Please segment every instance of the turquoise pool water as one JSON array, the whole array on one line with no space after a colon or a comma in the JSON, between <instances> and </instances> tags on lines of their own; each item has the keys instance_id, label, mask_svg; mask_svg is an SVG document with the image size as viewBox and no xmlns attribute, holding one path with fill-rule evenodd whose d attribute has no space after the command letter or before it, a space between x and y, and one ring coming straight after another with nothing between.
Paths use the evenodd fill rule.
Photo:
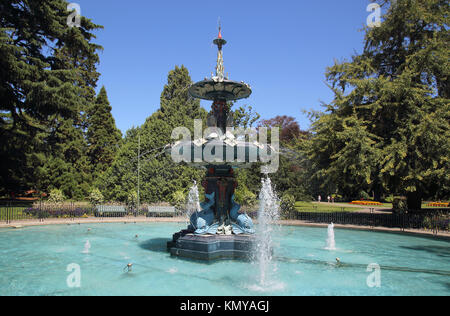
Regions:
<instances>
[{"instance_id":1,"label":"turquoise pool water","mask_svg":"<svg viewBox=\"0 0 450 316\"><path fill-rule=\"evenodd\" d=\"M0 229L0 295L191 295L248 296L271 295L281 296L300 295L450 295L450 243L446 241L402 235L335 229L336 251L326 250L327 228L279 227L275 234L275 258L268 283L263 286L259 284L259 269L257 263L228 261L207 264L171 258L166 251L166 243L173 233L186 226L182 224L149 223L143 224L103 224L31 227L19 229ZM67 270L67 266L74 263L80 267L80 287L70 288L66 280L72 272ZM367 271L368 264L378 264L380 268L380 287L369 287L367 281L372 272ZM133 265L132 272L126 273L124 268L130 261ZM87 240L91 246L88 253L84 252ZM336 265L336 257L341 258L341 266Z\"/></svg>"}]
</instances>

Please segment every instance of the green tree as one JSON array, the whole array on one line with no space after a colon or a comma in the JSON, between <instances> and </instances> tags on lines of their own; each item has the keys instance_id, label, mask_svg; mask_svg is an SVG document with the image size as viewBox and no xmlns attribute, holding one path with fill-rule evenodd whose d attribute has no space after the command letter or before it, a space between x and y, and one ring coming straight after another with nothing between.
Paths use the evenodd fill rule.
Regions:
<instances>
[{"instance_id":1,"label":"green tree","mask_svg":"<svg viewBox=\"0 0 450 316\"><path fill-rule=\"evenodd\" d=\"M253 107L245 105L238 108L232 112L234 123L234 127L240 127L245 129L250 128L252 128L254 124L258 122L258 121L261 117L259 113L253 111Z\"/></svg>"},{"instance_id":2,"label":"green tree","mask_svg":"<svg viewBox=\"0 0 450 316\"><path fill-rule=\"evenodd\" d=\"M112 165L104 175L100 184L105 197L123 201L126 197L123 192L127 192L129 188L137 188L138 172L139 137L140 139L140 198L142 202L152 203L164 201L171 201L174 192L190 187L194 180L200 183L205 171L198 170L182 165L174 163L171 157L163 154L165 145L175 142L171 138L172 130L177 127L187 127L193 136L194 126L194 119L206 120L206 111L200 107L200 101L189 97L188 90L192 83L188 70L184 66L178 67L169 72L168 79L161 95L160 109L150 116L142 126L128 131Z\"/></svg>"},{"instance_id":3,"label":"green tree","mask_svg":"<svg viewBox=\"0 0 450 316\"><path fill-rule=\"evenodd\" d=\"M295 118L288 116L277 116L271 119L261 121L260 126L268 128L270 133L271 128L279 128L280 142L280 149L279 166L278 170L275 174L271 175L271 179L279 195L290 194L297 200L310 200L310 189L306 174L308 170L305 164L305 160L301 151L301 145L308 136L307 132L301 130L299 125Z\"/></svg>"},{"instance_id":4,"label":"green tree","mask_svg":"<svg viewBox=\"0 0 450 316\"><path fill-rule=\"evenodd\" d=\"M235 201L239 204L244 207L252 208L256 206L257 204L257 198L255 194L248 189L245 185L246 184L239 184L235 192Z\"/></svg>"},{"instance_id":5,"label":"green tree","mask_svg":"<svg viewBox=\"0 0 450 316\"><path fill-rule=\"evenodd\" d=\"M38 168L38 178L36 182L41 190L45 191L54 188L60 188L67 197L79 200L87 197L92 179L86 153L87 149L87 145L82 128L71 119L60 118L52 120L44 137L44 140L47 146L44 152L45 156L45 162Z\"/></svg>"},{"instance_id":6,"label":"green tree","mask_svg":"<svg viewBox=\"0 0 450 316\"><path fill-rule=\"evenodd\" d=\"M88 95L98 77L94 67L98 62L97 50L101 47L91 42L94 36L91 32L101 28L82 16L80 27L69 28L67 24L67 2L62 0L29 1L25 0L7 0L0 3L0 134L2 140L0 156L2 160L0 172L0 186L2 193L30 188L47 189L39 183L48 175L43 164L52 159L61 159L68 151L56 154L50 146L56 129L62 130L62 126L67 127L65 134L69 129L69 125L75 128L82 127L80 118L89 101ZM66 182L73 181L67 178Z\"/></svg>"},{"instance_id":7,"label":"green tree","mask_svg":"<svg viewBox=\"0 0 450 316\"><path fill-rule=\"evenodd\" d=\"M122 138L121 132L117 129L114 118L111 113L112 109L108 100L107 93L105 87L102 87L97 97L96 101L87 111L88 116L87 120L88 124L87 130L88 152L89 161L96 177L105 172L112 163Z\"/></svg>"},{"instance_id":8,"label":"green tree","mask_svg":"<svg viewBox=\"0 0 450 316\"><path fill-rule=\"evenodd\" d=\"M317 118L312 127L314 136L308 147L308 156L317 169L316 176L329 183L334 182L339 190L347 196L357 195L361 190L373 193L377 198L383 193L406 195L409 209L420 209L422 198L429 196L450 196L450 178L448 174L450 160L450 102L449 98L450 40L448 27L449 17L448 0L398 0L381 2L387 12L380 27L367 29L364 52L353 57L351 61L337 62L327 70L326 77L335 94L334 101L327 106L327 113Z\"/></svg>"}]
</instances>

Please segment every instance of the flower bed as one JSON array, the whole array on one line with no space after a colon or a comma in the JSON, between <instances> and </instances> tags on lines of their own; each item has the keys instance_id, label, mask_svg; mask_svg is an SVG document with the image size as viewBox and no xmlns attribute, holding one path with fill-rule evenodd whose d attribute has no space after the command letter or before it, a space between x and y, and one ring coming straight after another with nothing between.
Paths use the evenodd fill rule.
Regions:
<instances>
[{"instance_id":1,"label":"flower bed","mask_svg":"<svg viewBox=\"0 0 450 316\"><path fill-rule=\"evenodd\" d=\"M431 202L433 203L428 203L427 206L430 207L449 207L449 203L435 202Z\"/></svg>"},{"instance_id":2,"label":"flower bed","mask_svg":"<svg viewBox=\"0 0 450 316\"><path fill-rule=\"evenodd\" d=\"M372 206L383 206L383 204L379 202L369 201L353 201L349 204L357 205Z\"/></svg>"},{"instance_id":3,"label":"flower bed","mask_svg":"<svg viewBox=\"0 0 450 316\"><path fill-rule=\"evenodd\" d=\"M86 217L90 213L90 209L84 209L78 208L73 210L55 209L43 209L31 208L23 211L26 216L43 219L46 218L77 218Z\"/></svg>"}]
</instances>

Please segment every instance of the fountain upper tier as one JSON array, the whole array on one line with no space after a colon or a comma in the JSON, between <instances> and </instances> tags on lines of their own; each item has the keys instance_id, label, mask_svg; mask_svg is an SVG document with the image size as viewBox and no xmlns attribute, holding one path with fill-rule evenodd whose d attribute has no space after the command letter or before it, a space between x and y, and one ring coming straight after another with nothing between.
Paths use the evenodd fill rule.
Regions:
<instances>
[{"instance_id":1,"label":"fountain upper tier","mask_svg":"<svg viewBox=\"0 0 450 316\"><path fill-rule=\"evenodd\" d=\"M243 82L230 81L225 75L222 47L227 43L222 37L220 26L219 28L219 33L217 38L213 42L218 48L218 55L217 59L216 72L211 79L206 79L192 85L189 90L190 95L195 98L214 101L232 101L247 98L251 95L252 91L249 85Z\"/></svg>"},{"instance_id":2,"label":"fountain upper tier","mask_svg":"<svg viewBox=\"0 0 450 316\"><path fill-rule=\"evenodd\" d=\"M179 141L166 150L178 154L178 157L183 157L183 161L194 167L207 168L213 166L219 166L238 167L242 168L249 167L254 163L259 162L268 162L272 156L276 154L277 150L272 146L256 141L256 138L249 138L250 141L246 141L246 136L241 137L227 130L233 125L233 115L229 101L233 101L249 97L252 93L250 86L243 82L237 82L229 80L225 75L225 70L224 65L222 48L227 42L222 37L220 25L219 28L219 33L217 38L213 42L218 48L218 54L215 74L210 78L193 84L189 89L189 93L192 97L201 99L214 101L212 105L212 109L208 116L207 123L210 128L217 128L221 131L213 132L203 138L192 141Z\"/></svg>"},{"instance_id":3,"label":"fountain upper tier","mask_svg":"<svg viewBox=\"0 0 450 316\"><path fill-rule=\"evenodd\" d=\"M190 87L189 92L192 97L207 100L217 100L232 101L247 98L251 95L252 92L250 87L248 84L241 82L241 83L225 79L220 80L215 77L211 79L206 79L202 81L196 83Z\"/></svg>"}]
</instances>

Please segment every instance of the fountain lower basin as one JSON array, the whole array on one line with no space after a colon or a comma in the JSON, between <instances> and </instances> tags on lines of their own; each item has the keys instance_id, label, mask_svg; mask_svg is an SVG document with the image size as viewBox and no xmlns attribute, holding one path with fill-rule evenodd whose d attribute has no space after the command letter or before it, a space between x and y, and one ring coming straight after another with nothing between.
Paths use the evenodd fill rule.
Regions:
<instances>
[{"instance_id":1,"label":"fountain lower basin","mask_svg":"<svg viewBox=\"0 0 450 316\"><path fill-rule=\"evenodd\" d=\"M172 256L180 257L190 259L206 261L210 261L228 259L250 260L255 246L255 237L251 235L208 235L202 236L186 233L188 234L182 234L178 233L174 235L172 242L168 242L168 249Z\"/></svg>"}]
</instances>

